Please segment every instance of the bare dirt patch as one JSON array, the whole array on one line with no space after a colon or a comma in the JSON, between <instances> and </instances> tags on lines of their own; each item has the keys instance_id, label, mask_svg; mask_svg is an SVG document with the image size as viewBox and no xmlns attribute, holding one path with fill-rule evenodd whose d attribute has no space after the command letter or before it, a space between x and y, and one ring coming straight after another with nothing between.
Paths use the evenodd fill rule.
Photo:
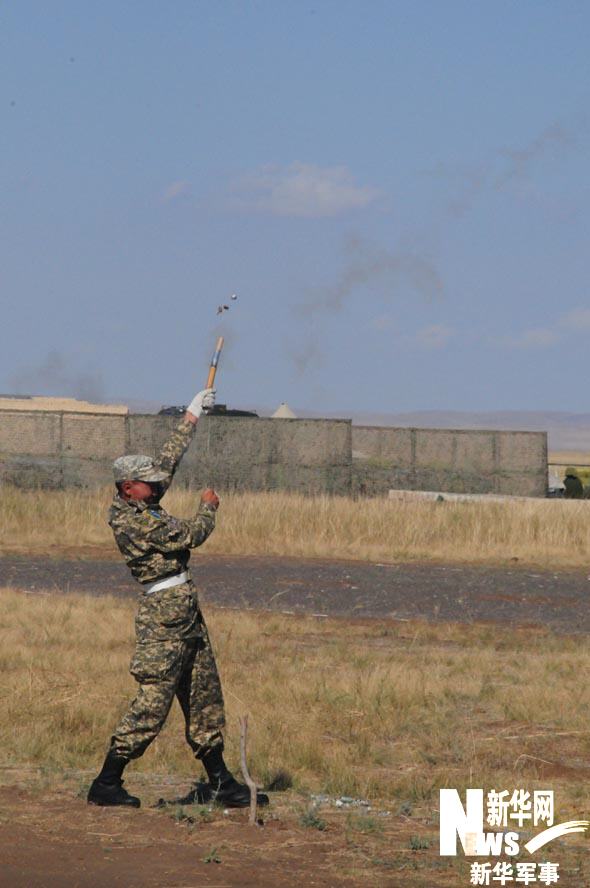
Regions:
<instances>
[{"instance_id":1,"label":"bare dirt patch","mask_svg":"<svg viewBox=\"0 0 590 888\"><path fill-rule=\"evenodd\" d=\"M203 822L191 806L167 811L145 806L140 811L96 808L74 794L73 787L35 790L21 786L0 787L0 888L212 888L283 888L287 886L381 886L422 885L426 871L440 870L440 885L454 885L455 867L442 866L434 857L434 842L426 842L420 858L408 848L409 834L417 829L399 821L374 835L358 830L347 818L327 815L325 830L300 827L283 804L264 814L264 826L249 827L245 811L224 812L215 808L210 822ZM155 783L142 791L143 800L153 803L159 787Z\"/></svg>"},{"instance_id":2,"label":"bare dirt patch","mask_svg":"<svg viewBox=\"0 0 590 888\"><path fill-rule=\"evenodd\" d=\"M250 828L242 821L201 824L193 830L156 811L107 810L89 806L82 801L46 792L38 798L23 790L5 789L0 792L0 809L9 822L4 823L0 837L1 870L0 885L12 888L71 888L75 886L110 886L156 888L204 885L209 886L282 886L294 884L295 877L308 885L346 884L332 873L328 878L331 857L342 850L342 840L336 836L319 834L311 836L271 821L264 828Z\"/></svg>"}]
</instances>

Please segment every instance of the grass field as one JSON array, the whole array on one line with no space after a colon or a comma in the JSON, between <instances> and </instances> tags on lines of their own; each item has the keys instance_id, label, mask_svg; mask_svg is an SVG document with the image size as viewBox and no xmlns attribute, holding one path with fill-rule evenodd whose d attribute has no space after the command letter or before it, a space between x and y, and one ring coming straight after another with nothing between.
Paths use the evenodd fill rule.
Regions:
<instances>
[{"instance_id":1,"label":"grass field","mask_svg":"<svg viewBox=\"0 0 590 888\"><path fill-rule=\"evenodd\" d=\"M550 567L587 565L590 558L590 501L569 501L534 499L529 501L477 503L396 502L383 499L356 499L341 497L308 497L285 493L232 494L222 498L217 528L202 550L212 554L266 554L305 557L323 557L393 562L407 560L485 563L518 562ZM86 492L38 492L4 488L0 513L0 550L6 552L75 554L91 548L97 555L117 555L106 517L112 491ZM165 498L163 504L172 513L184 517L194 513L198 496L185 491L171 492Z\"/></svg>"},{"instance_id":2,"label":"grass field","mask_svg":"<svg viewBox=\"0 0 590 888\"><path fill-rule=\"evenodd\" d=\"M590 754L589 685L590 652L585 639L557 637L541 630L408 623L323 620L216 610L207 616L225 690L228 715L228 760L237 764L237 715L248 712L251 720L250 767L258 782L266 782L280 769L292 775L293 789L279 798L300 817L313 792L369 798L375 808L391 811L391 821L371 817L356 825L378 841L383 830L403 828L420 838L433 867L436 859L438 787L553 788L560 821L590 816L587 780ZM101 760L112 729L136 687L127 670L132 648L133 604L109 598L37 596L4 589L1 596L0 768L39 766L49 781L59 781L63 772L78 773L83 787ZM198 773L184 740L177 706L161 736L127 775L128 786L138 788L154 773L191 777ZM577 841L570 839L558 858L579 866ZM385 845L373 853L382 858L388 852Z\"/></svg>"},{"instance_id":3,"label":"grass field","mask_svg":"<svg viewBox=\"0 0 590 888\"><path fill-rule=\"evenodd\" d=\"M540 750L535 737L542 734L543 759L561 759L569 743L553 732L573 732L577 754L585 758L590 751L590 686L579 678L590 669L590 653L585 640L560 638L539 630L511 630L494 627L343 621L214 610L208 621L226 691L231 758L236 758L237 715L249 711L252 720L251 765L259 780L267 780L275 769L287 768L299 789L390 799L427 800L438 785L480 784L512 775L517 756ZM4 677L0 700L0 757L3 762L41 763L55 768L92 767L99 761L113 726L136 688L127 670L133 644L133 604L105 597L29 595L5 589L2 593L0 668ZM191 774L195 766L182 738L179 710L168 728L137 767ZM502 743L507 734L519 734L519 742Z\"/></svg>"}]
</instances>

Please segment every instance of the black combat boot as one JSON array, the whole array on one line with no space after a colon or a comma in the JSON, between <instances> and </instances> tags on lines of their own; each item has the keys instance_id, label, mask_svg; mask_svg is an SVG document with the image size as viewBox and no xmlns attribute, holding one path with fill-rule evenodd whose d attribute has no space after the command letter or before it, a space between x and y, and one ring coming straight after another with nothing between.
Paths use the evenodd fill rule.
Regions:
<instances>
[{"instance_id":1,"label":"black combat boot","mask_svg":"<svg viewBox=\"0 0 590 888\"><path fill-rule=\"evenodd\" d=\"M223 758L223 746L216 746L200 756L208 777L212 792L212 800L227 807L250 807L250 790L247 785L239 783L228 769ZM261 806L269 805L269 797L265 794L257 791L257 804Z\"/></svg>"},{"instance_id":2,"label":"black combat boot","mask_svg":"<svg viewBox=\"0 0 590 888\"><path fill-rule=\"evenodd\" d=\"M130 795L123 787L122 773L129 760L109 750L101 771L91 785L87 798L88 803L103 806L127 806L139 808L141 803L139 798Z\"/></svg>"}]
</instances>

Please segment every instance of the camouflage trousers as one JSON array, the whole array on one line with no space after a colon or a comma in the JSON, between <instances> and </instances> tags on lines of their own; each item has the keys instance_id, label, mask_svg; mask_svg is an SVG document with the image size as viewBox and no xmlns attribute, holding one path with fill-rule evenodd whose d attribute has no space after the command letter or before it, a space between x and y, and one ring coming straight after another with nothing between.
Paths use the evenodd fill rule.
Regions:
<instances>
[{"instance_id":1,"label":"camouflage trousers","mask_svg":"<svg viewBox=\"0 0 590 888\"><path fill-rule=\"evenodd\" d=\"M189 583L155 593L142 595L136 621L136 646L129 670L139 684L137 695L115 730L111 740L111 751L130 759L140 757L163 727L175 696L184 714L186 740L197 757L208 749L223 743L221 731L225 723L222 690L206 626L198 606L193 585Z\"/></svg>"}]
</instances>

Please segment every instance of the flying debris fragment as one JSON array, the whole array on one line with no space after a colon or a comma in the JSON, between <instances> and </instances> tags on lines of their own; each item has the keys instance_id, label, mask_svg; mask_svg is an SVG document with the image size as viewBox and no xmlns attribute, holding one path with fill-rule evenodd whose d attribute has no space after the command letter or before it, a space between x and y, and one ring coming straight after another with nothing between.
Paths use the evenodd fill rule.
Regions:
<instances>
[{"instance_id":1,"label":"flying debris fragment","mask_svg":"<svg viewBox=\"0 0 590 888\"><path fill-rule=\"evenodd\" d=\"M217 315L221 314L225 311L229 310L230 306L226 304L222 304L217 307ZM231 296L231 300L237 300L237 294L232 294Z\"/></svg>"}]
</instances>

